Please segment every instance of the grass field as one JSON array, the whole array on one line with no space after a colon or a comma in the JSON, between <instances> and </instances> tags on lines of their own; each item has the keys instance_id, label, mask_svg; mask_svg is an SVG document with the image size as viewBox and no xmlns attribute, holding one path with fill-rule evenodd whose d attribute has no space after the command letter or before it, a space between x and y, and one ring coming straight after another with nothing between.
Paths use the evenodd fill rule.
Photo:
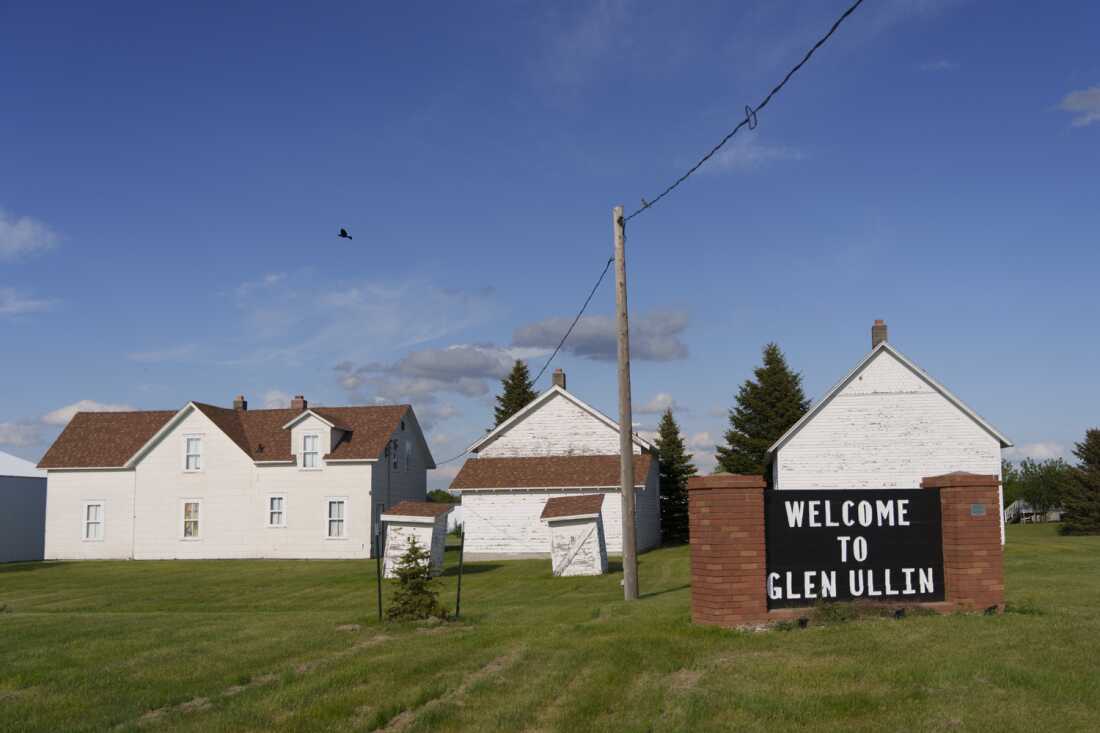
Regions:
<instances>
[{"instance_id":1,"label":"grass field","mask_svg":"<svg viewBox=\"0 0 1100 733\"><path fill-rule=\"evenodd\" d=\"M1006 557L1009 612L999 617L967 616L874 619L798 630L751 633L693 627L689 622L688 549L662 549L641 557L642 601L628 605L620 600L619 577L554 579L544 561L468 565L463 585L463 621L434 627L380 624L375 620L373 563L353 561L225 561L44 563L0 566L0 730L430 730L781 730L806 727L818 730L1100 730L1100 538L1058 538L1052 526L1011 526ZM445 599L453 607L454 576L444 577Z\"/></svg>"}]
</instances>

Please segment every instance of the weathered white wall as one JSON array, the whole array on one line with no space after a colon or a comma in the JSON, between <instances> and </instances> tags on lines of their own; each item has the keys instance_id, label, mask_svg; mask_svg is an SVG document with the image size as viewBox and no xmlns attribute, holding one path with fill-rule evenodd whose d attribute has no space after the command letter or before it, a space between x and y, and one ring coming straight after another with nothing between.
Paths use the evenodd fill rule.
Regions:
<instances>
[{"instance_id":1,"label":"weathered white wall","mask_svg":"<svg viewBox=\"0 0 1100 733\"><path fill-rule=\"evenodd\" d=\"M192 411L139 461L134 470L86 471L49 471L46 516L46 558L51 559L138 559L270 557L275 558L362 558L372 556L372 476L387 471L382 462L324 463L319 471L284 465L258 465L199 411ZM408 418L404 437L414 444L411 466L406 472L403 447L399 471L388 471L394 482L394 503L403 499L425 499L426 454ZM82 540L83 501L105 501L104 539L100 543ZM327 498L345 498L345 538L327 538ZM183 471L184 435L199 434L203 436L202 471ZM183 539L183 499L200 499L200 539ZM320 422L310 426L310 419L294 429L295 453L301 449L301 434L313 428L321 434L321 455L328 453L329 429ZM268 500L271 495L284 495L285 527L268 527Z\"/></svg>"},{"instance_id":2,"label":"weathered white wall","mask_svg":"<svg viewBox=\"0 0 1100 733\"><path fill-rule=\"evenodd\" d=\"M415 538L418 546L429 550L433 575L442 573L446 543L446 515L437 518L432 524L390 521L386 523L386 536L383 560L383 575L387 578L395 577L394 570L407 550L411 539Z\"/></svg>"},{"instance_id":3,"label":"weathered white wall","mask_svg":"<svg viewBox=\"0 0 1100 733\"><path fill-rule=\"evenodd\" d=\"M607 553L622 554L622 527L621 496L618 491L585 489L537 490L506 489L497 491L463 491L462 505L464 514L465 554L472 560L506 557L548 557L550 550L550 530L540 518L545 503L550 497L601 493L605 495L602 507ZM660 544L658 487L655 468L651 473L645 489L636 489L636 538L639 551L650 549Z\"/></svg>"},{"instance_id":4,"label":"weathered white wall","mask_svg":"<svg viewBox=\"0 0 1100 733\"><path fill-rule=\"evenodd\" d=\"M552 520L548 522L551 539L551 561L554 575L566 577L584 575L599 575L607 572L607 551L602 519L598 517L588 519Z\"/></svg>"},{"instance_id":5,"label":"weathered white wall","mask_svg":"<svg viewBox=\"0 0 1100 733\"><path fill-rule=\"evenodd\" d=\"M545 456L564 455L598 455L617 454L619 450L619 433L566 398L557 393L536 410L514 425L478 452L481 457ZM640 453L640 449L635 443L634 454Z\"/></svg>"},{"instance_id":6,"label":"weathered white wall","mask_svg":"<svg viewBox=\"0 0 1100 733\"><path fill-rule=\"evenodd\" d=\"M874 488L919 488L922 478L957 471L1001 475L1001 442L887 351L880 351L872 361L777 452L774 467L775 487L781 489Z\"/></svg>"},{"instance_id":7,"label":"weathered white wall","mask_svg":"<svg viewBox=\"0 0 1100 733\"><path fill-rule=\"evenodd\" d=\"M0 562L7 562L41 560L44 556L44 545L46 494L46 479L27 476L0 476L0 506L4 507L0 514Z\"/></svg>"},{"instance_id":8,"label":"weathered white wall","mask_svg":"<svg viewBox=\"0 0 1100 733\"><path fill-rule=\"evenodd\" d=\"M133 501L135 472L128 470L93 471L83 470L52 470L48 472L45 535L45 559L122 559L132 557ZM102 501L104 505L104 529L102 541L83 541L83 502Z\"/></svg>"}]
</instances>

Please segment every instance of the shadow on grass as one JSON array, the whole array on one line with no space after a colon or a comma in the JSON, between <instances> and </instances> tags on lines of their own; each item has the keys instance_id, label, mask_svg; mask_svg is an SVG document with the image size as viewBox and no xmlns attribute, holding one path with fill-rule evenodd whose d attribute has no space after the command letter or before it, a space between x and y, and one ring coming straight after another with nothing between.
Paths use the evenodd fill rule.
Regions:
<instances>
[{"instance_id":1,"label":"shadow on grass","mask_svg":"<svg viewBox=\"0 0 1100 733\"><path fill-rule=\"evenodd\" d=\"M639 598L647 598L660 596L669 593L676 592L691 588L691 584L682 584L682 585L651 592L639 594Z\"/></svg>"},{"instance_id":2,"label":"shadow on grass","mask_svg":"<svg viewBox=\"0 0 1100 733\"><path fill-rule=\"evenodd\" d=\"M32 561L28 562L4 563L0 564L0 573L25 572L50 569L63 566L69 563L59 562Z\"/></svg>"},{"instance_id":3,"label":"shadow on grass","mask_svg":"<svg viewBox=\"0 0 1100 733\"><path fill-rule=\"evenodd\" d=\"M490 563L472 563L470 564L465 564L463 568L463 575L483 573L492 571L502 567L498 564ZM450 566L441 575L444 577L453 577L458 575L458 566Z\"/></svg>"}]
</instances>

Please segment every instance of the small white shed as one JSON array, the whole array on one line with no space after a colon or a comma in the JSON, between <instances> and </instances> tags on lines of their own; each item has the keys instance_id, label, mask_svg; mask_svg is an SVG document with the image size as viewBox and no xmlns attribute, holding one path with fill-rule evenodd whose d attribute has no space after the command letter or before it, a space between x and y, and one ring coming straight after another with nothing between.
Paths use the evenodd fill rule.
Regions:
<instances>
[{"instance_id":1,"label":"small white shed","mask_svg":"<svg viewBox=\"0 0 1100 733\"><path fill-rule=\"evenodd\" d=\"M447 531L447 516L454 505L445 503L414 501L403 501L382 513L381 518L385 528L383 559L383 574L385 578L394 578L396 568L414 538L419 546L430 551L430 562L433 574L442 573Z\"/></svg>"},{"instance_id":2,"label":"small white shed","mask_svg":"<svg viewBox=\"0 0 1100 733\"><path fill-rule=\"evenodd\" d=\"M602 575L608 571L607 550L601 511L603 500L603 494L555 497L547 500L540 518L549 526L552 568L554 576Z\"/></svg>"}]
</instances>

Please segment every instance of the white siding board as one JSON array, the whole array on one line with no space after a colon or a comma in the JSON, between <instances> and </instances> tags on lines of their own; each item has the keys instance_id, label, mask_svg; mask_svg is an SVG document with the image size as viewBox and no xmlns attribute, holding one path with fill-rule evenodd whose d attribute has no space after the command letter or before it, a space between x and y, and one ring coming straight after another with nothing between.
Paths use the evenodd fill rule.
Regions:
<instances>
[{"instance_id":1,"label":"white siding board","mask_svg":"<svg viewBox=\"0 0 1100 733\"><path fill-rule=\"evenodd\" d=\"M619 453L619 432L559 393L546 402L481 449L477 454L482 457L518 457L580 455L603 455ZM640 453L639 445L634 444L633 453Z\"/></svg>"}]
</instances>

